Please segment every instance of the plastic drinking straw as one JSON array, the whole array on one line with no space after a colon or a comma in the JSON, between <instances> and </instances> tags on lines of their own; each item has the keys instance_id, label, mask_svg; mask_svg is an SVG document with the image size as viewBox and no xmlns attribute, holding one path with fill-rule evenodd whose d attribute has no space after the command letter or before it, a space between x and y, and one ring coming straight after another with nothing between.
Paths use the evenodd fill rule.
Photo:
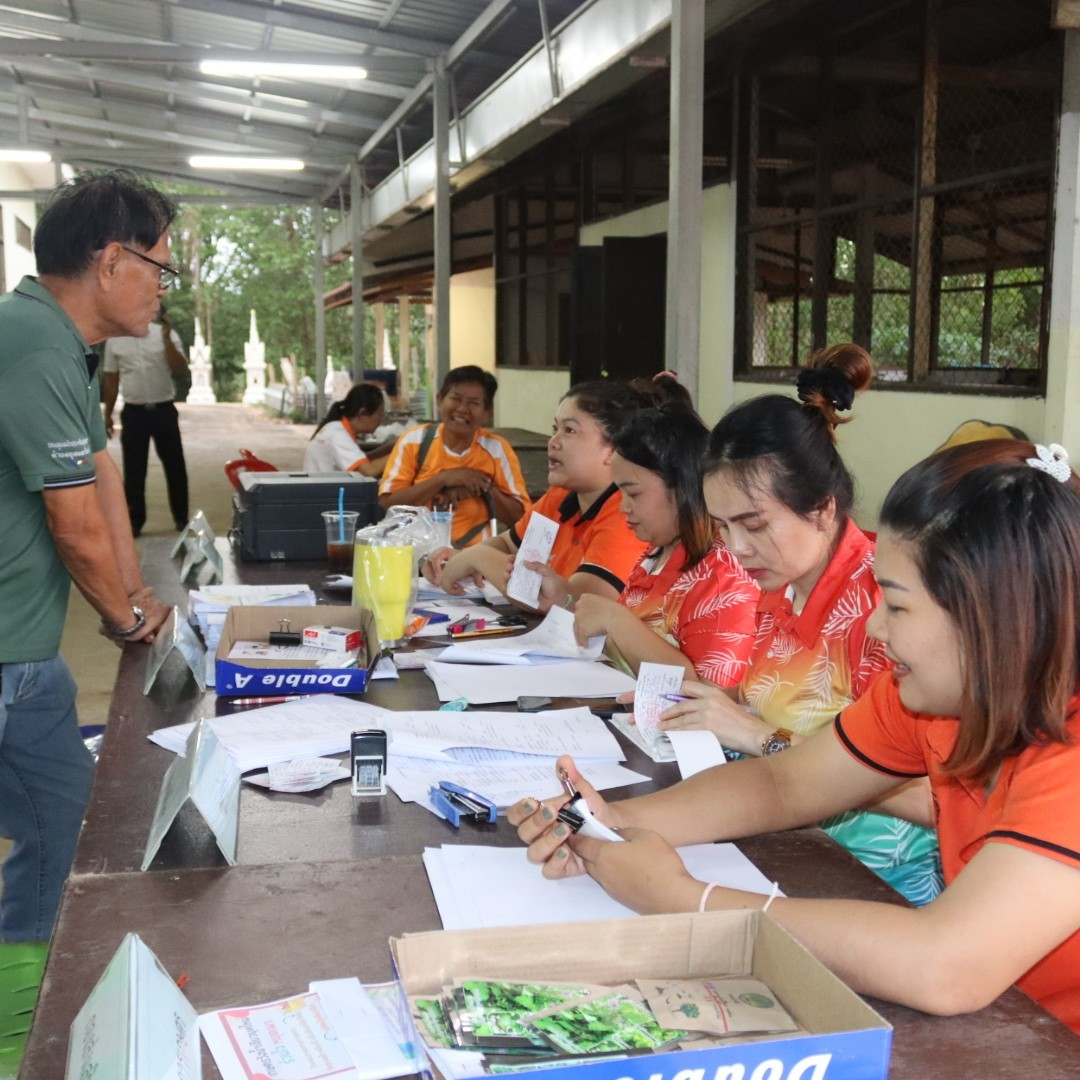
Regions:
<instances>
[{"instance_id":1,"label":"plastic drinking straw","mask_svg":"<svg viewBox=\"0 0 1080 1080\"><path fill-rule=\"evenodd\" d=\"M344 543L345 538L344 529L344 495L345 497L344 485L339 488L338 502L339 524L339 543Z\"/></svg>"}]
</instances>

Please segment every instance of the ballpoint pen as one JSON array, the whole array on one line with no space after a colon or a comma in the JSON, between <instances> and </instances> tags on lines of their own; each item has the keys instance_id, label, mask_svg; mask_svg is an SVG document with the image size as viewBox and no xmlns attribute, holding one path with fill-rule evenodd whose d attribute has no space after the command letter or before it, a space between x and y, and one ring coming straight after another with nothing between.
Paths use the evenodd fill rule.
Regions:
<instances>
[{"instance_id":1,"label":"ballpoint pen","mask_svg":"<svg viewBox=\"0 0 1080 1080\"><path fill-rule=\"evenodd\" d=\"M240 705L265 705L283 703L299 700L312 695L294 695L290 696L278 696L256 697L226 699L228 703L235 706Z\"/></svg>"}]
</instances>

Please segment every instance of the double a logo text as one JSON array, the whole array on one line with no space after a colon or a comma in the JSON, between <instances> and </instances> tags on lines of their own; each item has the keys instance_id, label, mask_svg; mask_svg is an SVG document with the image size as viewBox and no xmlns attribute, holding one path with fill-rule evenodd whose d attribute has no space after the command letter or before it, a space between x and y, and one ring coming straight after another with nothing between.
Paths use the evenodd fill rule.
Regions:
<instances>
[{"instance_id":1,"label":"double a logo text","mask_svg":"<svg viewBox=\"0 0 1080 1080\"><path fill-rule=\"evenodd\" d=\"M668 1077L661 1073L652 1073L647 1080L825 1080L828 1066L833 1058L831 1053L823 1053L806 1056L788 1066L779 1059L771 1058L760 1062L751 1069L739 1063L710 1068L684 1069ZM634 1080L629 1077L624 1077L619 1080Z\"/></svg>"}]
</instances>

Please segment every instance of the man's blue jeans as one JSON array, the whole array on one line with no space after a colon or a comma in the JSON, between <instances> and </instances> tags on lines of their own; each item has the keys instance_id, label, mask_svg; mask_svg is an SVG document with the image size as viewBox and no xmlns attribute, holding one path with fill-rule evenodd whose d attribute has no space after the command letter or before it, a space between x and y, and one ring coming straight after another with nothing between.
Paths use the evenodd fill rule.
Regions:
<instances>
[{"instance_id":1,"label":"man's blue jeans","mask_svg":"<svg viewBox=\"0 0 1080 1080\"><path fill-rule=\"evenodd\" d=\"M92 758L79 736L75 704L76 685L62 657L38 662L1 664L2 688L0 695L0 835L15 842L2 868L3 886L0 896L0 941L44 940L50 937L64 883L69 873L92 782L94 767Z\"/></svg>"}]
</instances>

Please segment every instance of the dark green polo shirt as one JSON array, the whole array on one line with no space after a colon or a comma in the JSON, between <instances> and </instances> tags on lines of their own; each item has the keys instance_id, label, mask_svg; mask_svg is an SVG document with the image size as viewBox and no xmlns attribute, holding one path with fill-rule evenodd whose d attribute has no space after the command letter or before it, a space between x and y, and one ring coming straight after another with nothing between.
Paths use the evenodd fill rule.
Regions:
<instances>
[{"instance_id":1,"label":"dark green polo shirt","mask_svg":"<svg viewBox=\"0 0 1080 1080\"><path fill-rule=\"evenodd\" d=\"M0 663L45 660L57 655L70 591L70 577L61 562L46 524L43 490L95 483L94 453L104 449L107 441L101 413L97 358L55 298L32 277L24 277L14 291L0 297L0 567Z\"/></svg>"}]
</instances>

